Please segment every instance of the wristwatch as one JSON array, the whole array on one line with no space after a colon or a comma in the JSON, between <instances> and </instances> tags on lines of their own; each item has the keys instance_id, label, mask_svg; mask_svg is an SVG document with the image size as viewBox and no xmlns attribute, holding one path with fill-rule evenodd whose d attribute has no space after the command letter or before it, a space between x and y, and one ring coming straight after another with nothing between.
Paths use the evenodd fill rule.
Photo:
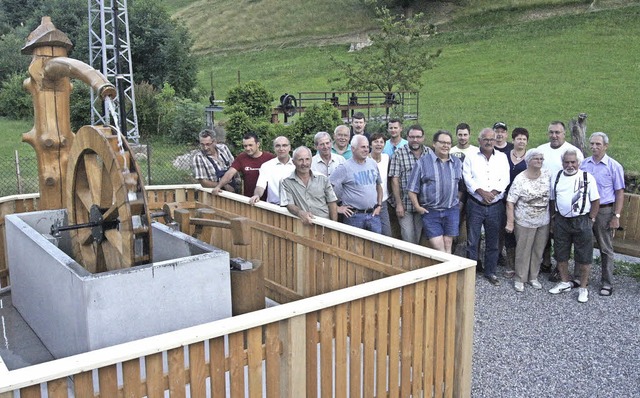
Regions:
<instances>
[{"instance_id":1,"label":"wristwatch","mask_svg":"<svg viewBox=\"0 0 640 398\"><path fill-rule=\"evenodd\" d=\"M621 215L618 213L616 213L615 216L616 218L620 219Z\"/></svg>"}]
</instances>

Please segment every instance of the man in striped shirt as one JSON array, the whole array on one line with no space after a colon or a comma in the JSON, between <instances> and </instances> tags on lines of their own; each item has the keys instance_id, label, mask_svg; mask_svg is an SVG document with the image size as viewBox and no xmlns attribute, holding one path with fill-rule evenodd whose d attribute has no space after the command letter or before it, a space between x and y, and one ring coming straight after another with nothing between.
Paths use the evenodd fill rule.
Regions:
<instances>
[{"instance_id":1,"label":"man in striped shirt","mask_svg":"<svg viewBox=\"0 0 640 398\"><path fill-rule=\"evenodd\" d=\"M459 234L459 210L462 175L462 162L457 156L450 156L449 152L452 144L452 136L447 130L439 130L433 137L433 144L434 150L419 159L412 169L408 185L408 195L416 211L422 215L423 234L428 240L430 246L437 250L451 253L453 239Z\"/></svg>"}]
</instances>

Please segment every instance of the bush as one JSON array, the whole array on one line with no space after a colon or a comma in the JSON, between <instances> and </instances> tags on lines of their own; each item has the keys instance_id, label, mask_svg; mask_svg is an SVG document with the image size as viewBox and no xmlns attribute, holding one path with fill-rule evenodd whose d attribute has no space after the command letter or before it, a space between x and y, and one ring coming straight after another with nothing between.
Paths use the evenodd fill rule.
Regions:
<instances>
[{"instance_id":1,"label":"bush","mask_svg":"<svg viewBox=\"0 0 640 398\"><path fill-rule=\"evenodd\" d=\"M158 134L158 122L160 117L159 112L159 101L158 97L159 93L152 85L147 82L143 82L134 86L136 101L136 108L138 119L138 128L141 139L146 141L153 135Z\"/></svg>"},{"instance_id":2,"label":"bush","mask_svg":"<svg viewBox=\"0 0 640 398\"><path fill-rule=\"evenodd\" d=\"M70 96L70 122L72 131L77 131L82 126L91 124L91 104L90 87L83 82L78 80L73 80L73 89Z\"/></svg>"},{"instance_id":3,"label":"bush","mask_svg":"<svg viewBox=\"0 0 640 398\"><path fill-rule=\"evenodd\" d=\"M224 113L235 113L241 110L245 112L250 118L270 118L272 106L273 97L260 82L251 80L230 90L226 101L226 105L229 110ZM237 103L242 108L234 107Z\"/></svg>"},{"instance_id":4,"label":"bush","mask_svg":"<svg viewBox=\"0 0 640 398\"><path fill-rule=\"evenodd\" d=\"M23 87L23 82L27 75L23 73L12 73L2 84L0 92L0 116L5 116L11 119L20 119L33 117L33 106L31 97L27 91Z\"/></svg>"},{"instance_id":5,"label":"bush","mask_svg":"<svg viewBox=\"0 0 640 398\"><path fill-rule=\"evenodd\" d=\"M292 136L289 137L292 143L292 147L303 145L313 148L313 138L318 131L325 131L332 134L335 127L343 123L338 110L329 103L323 103L320 105L313 105L305 110L305 111L295 123L293 128L294 132Z\"/></svg>"},{"instance_id":6,"label":"bush","mask_svg":"<svg viewBox=\"0 0 640 398\"><path fill-rule=\"evenodd\" d=\"M226 144L237 151L242 150L242 137L246 132L253 131L254 123L250 117L243 111L239 111L229 115L228 119L225 124L226 132Z\"/></svg>"},{"instance_id":7,"label":"bush","mask_svg":"<svg viewBox=\"0 0 640 398\"><path fill-rule=\"evenodd\" d=\"M200 104L196 103L189 99L178 99L176 106L176 114L172 128L169 136L173 143L192 143L196 141L198 132L204 127L203 110Z\"/></svg>"}]
</instances>

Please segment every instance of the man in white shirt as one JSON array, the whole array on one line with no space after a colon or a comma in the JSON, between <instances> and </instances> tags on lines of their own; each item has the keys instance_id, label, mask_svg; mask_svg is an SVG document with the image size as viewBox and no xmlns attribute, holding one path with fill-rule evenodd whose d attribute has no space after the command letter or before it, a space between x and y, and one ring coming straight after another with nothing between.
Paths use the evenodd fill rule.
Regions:
<instances>
[{"instance_id":1,"label":"man in white shirt","mask_svg":"<svg viewBox=\"0 0 640 398\"><path fill-rule=\"evenodd\" d=\"M505 207L502 198L510 180L508 159L504 153L494 149L495 133L492 128L486 128L481 131L479 138L480 151L474 155L466 156L463 165L463 176L468 191L467 212L467 258L478 261L478 244L480 240L482 226L484 226L485 236L484 276L492 285L499 285L500 281L496 275L496 270L498 259L498 244L499 232L505 216Z\"/></svg>"},{"instance_id":2,"label":"man in white shirt","mask_svg":"<svg viewBox=\"0 0 640 398\"><path fill-rule=\"evenodd\" d=\"M471 144L471 135L470 126L466 123L461 123L456 126L456 131L457 145L451 148L450 154L459 157L463 162L465 156L479 152L479 147Z\"/></svg>"},{"instance_id":3,"label":"man in white shirt","mask_svg":"<svg viewBox=\"0 0 640 398\"><path fill-rule=\"evenodd\" d=\"M318 132L314 137L315 148L317 152L312 158L311 169L313 172L323 174L328 178L339 165L347 161L343 156L332 152L332 145L333 143L330 135L326 132Z\"/></svg>"},{"instance_id":4,"label":"man in white shirt","mask_svg":"<svg viewBox=\"0 0 640 398\"><path fill-rule=\"evenodd\" d=\"M280 205L280 183L282 179L289 176L296 169L290 156L290 142L286 137L280 136L275 139L273 143L276 157L262 164L260 168L258 180L254 191L254 195L250 198L249 203L253 205L259 201L265 190L267 190L267 202Z\"/></svg>"}]
</instances>

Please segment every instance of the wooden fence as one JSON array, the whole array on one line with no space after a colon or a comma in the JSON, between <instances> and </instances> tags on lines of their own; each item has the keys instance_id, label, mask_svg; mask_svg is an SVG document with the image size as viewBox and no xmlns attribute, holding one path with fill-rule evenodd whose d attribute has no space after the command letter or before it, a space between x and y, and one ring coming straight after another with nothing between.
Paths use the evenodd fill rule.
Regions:
<instances>
[{"instance_id":1,"label":"wooden fence","mask_svg":"<svg viewBox=\"0 0 640 398\"><path fill-rule=\"evenodd\" d=\"M223 219L242 216L251 220L251 245L233 245L230 230L193 227L192 232L236 257L261 260L265 273L267 296L282 305L191 328L11 371L0 372L0 393L9 396L19 389L21 397L60 396L93 397L163 397L166 391L173 397L228 396L232 397L421 396L470 396L475 275L474 262L325 220L307 227L278 207L264 203L249 207L246 198L231 194L215 197L195 186L149 187L147 193L150 210L158 210L165 202L194 201L215 209L213 216ZM3 214L37 209L37 197L14 197L2 204Z\"/></svg>"}]
</instances>

